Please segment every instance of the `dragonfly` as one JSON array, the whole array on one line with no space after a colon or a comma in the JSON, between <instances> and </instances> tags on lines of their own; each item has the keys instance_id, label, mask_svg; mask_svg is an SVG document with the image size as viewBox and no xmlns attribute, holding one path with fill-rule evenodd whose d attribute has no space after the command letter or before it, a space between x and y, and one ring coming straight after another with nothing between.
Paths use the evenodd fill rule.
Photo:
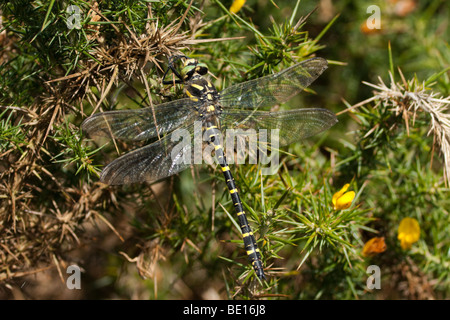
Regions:
<instances>
[{"instance_id":1,"label":"dragonfly","mask_svg":"<svg viewBox=\"0 0 450 320\"><path fill-rule=\"evenodd\" d=\"M110 185L116 185L147 182L152 183L178 173L192 165L197 150L192 141L188 139L188 143L180 144L177 132L183 132L185 136L194 136L199 133L197 124L201 124L202 144L213 147L216 161L220 166L240 225L245 250L249 261L259 279L266 279L260 250L248 220L234 179L227 162L222 133L226 130L238 127L243 130L277 130L279 146L291 144L325 131L337 123L336 114L324 108L308 108L273 111L263 110L286 102L309 86L328 66L327 60L317 57L303 61L277 73L233 85L219 92L206 76L209 71L207 65L187 56L182 55L169 58L169 66L164 76L163 83L178 83L183 85L185 97L180 99L141 109L108 111L92 115L82 123L82 130L91 136L101 136L128 141L140 141L157 140L123 155L108 164L101 172L100 181ZM172 81L164 81L169 69L176 78ZM179 60L183 64L179 73L174 63Z\"/></svg>"}]
</instances>

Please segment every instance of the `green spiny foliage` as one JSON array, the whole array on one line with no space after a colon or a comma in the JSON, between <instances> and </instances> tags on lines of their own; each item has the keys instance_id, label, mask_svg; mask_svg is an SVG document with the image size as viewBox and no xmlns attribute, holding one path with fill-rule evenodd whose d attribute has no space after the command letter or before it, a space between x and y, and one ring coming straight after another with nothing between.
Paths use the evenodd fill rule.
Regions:
<instances>
[{"instance_id":1,"label":"green spiny foliage","mask_svg":"<svg viewBox=\"0 0 450 320\"><path fill-rule=\"evenodd\" d=\"M315 1L249 1L236 15L229 12L230 1L70 1L11 1L0 4L3 15L0 60L0 252L0 278L6 288L22 277L39 285L39 280L25 276L49 271L55 283L68 264L78 264L85 270L83 286L97 298L200 298L217 297L235 299L306 299L447 298L449 293L448 148L449 52L446 42L448 9L443 0L418 5L415 11L400 13L387 2L374 3L381 8L382 31L368 31L361 27L368 17L366 4L357 2L350 6L344 2L315 9ZM136 145L86 140L78 125L93 112L129 108L142 108L181 97L181 88L161 85L169 56L182 53L208 63L214 84L219 88L279 71L298 61L316 55L329 59L330 67L301 97L296 97L288 107L325 107L339 113L339 124L323 135L285 148L277 175L262 175L258 164L231 167L262 253L269 280L259 282L247 262L232 205L221 172L214 167L195 167L159 184L109 187L97 182L98 169ZM422 238L409 250L402 250L397 239L397 227L404 216L418 219ZM356 195L349 209L336 209L331 198L347 182ZM364 243L374 236L385 237L387 251L370 257L362 255ZM367 290L368 265L379 265L382 273L382 290ZM68 28L68 4L81 9L81 28ZM27 289L30 296L52 298L38 290ZM68 292L58 286L55 292Z\"/></svg>"}]
</instances>

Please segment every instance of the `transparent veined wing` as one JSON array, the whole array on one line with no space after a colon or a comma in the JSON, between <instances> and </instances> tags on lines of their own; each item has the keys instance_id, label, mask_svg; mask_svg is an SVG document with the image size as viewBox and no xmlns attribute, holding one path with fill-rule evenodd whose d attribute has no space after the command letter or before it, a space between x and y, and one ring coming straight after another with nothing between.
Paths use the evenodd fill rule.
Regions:
<instances>
[{"instance_id":1,"label":"transparent veined wing","mask_svg":"<svg viewBox=\"0 0 450 320\"><path fill-rule=\"evenodd\" d=\"M237 129L247 130L254 129L255 134L259 134L261 129L266 129L269 137L272 129L279 129L277 140L280 146L284 146L295 142L299 142L308 137L310 137L326 130L338 122L335 114L327 109L315 108L307 108L305 109L298 109L273 112L269 112L254 110L224 109L219 116L220 124L222 130Z\"/></svg>"},{"instance_id":2,"label":"transparent veined wing","mask_svg":"<svg viewBox=\"0 0 450 320\"><path fill-rule=\"evenodd\" d=\"M198 103L188 98L186 98L165 103L151 107L141 109L123 110L109 111L101 113L97 113L86 119L82 124L82 130L91 136L98 135L130 141L138 141L150 139L171 131L183 125L188 125L198 118L196 110Z\"/></svg>"},{"instance_id":3,"label":"transparent veined wing","mask_svg":"<svg viewBox=\"0 0 450 320\"><path fill-rule=\"evenodd\" d=\"M194 155L192 146L194 130L194 125L192 124L184 129L178 129L159 140L153 143L135 150L127 153L115 160L106 166L101 173L100 180L105 183L111 185L117 185L143 182L147 182L151 183L161 179L178 173L184 170L194 163L193 159Z\"/></svg>"},{"instance_id":4,"label":"transparent veined wing","mask_svg":"<svg viewBox=\"0 0 450 320\"><path fill-rule=\"evenodd\" d=\"M283 103L287 101L310 85L327 68L328 64L325 59L317 57L303 61L284 70L278 73L238 84L232 86L221 91L219 101L224 108L242 108L246 109L251 108L265 107Z\"/></svg>"}]
</instances>

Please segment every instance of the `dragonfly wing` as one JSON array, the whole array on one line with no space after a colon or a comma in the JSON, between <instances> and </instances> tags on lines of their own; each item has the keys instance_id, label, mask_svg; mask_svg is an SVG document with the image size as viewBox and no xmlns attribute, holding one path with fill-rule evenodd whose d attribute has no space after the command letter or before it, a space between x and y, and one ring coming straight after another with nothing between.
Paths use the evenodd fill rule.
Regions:
<instances>
[{"instance_id":1,"label":"dragonfly wing","mask_svg":"<svg viewBox=\"0 0 450 320\"><path fill-rule=\"evenodd\" d=\"M129 141L138 141L150 139L171 131L185 124L191 123L198 117L196 109L198 103L188 98L165 103L152 107L140 109L109 111L101 113L97 113L86 119L82 124L82 130L92 137L96 135L116 138Z\"/></svg>"},{"instance_id":2,"label":"dragonfly wing","mask_svg":"<svg viewBox=\"0 0 450 320\"><path fill-rule=\"evenodd\" d=\"M186 128L177 130L161 139L151 144L135 150L124 155L115 160L106 166L101 173L100 180L107 184L114 185L127 184L141 182L148 182L150 183L175 174L182 171L187 168L193 163L192 138L194 125L192 124ZM175 139L175 134L183 139Z\"/></svg>"},{"instance_id":3,"label":"dragonfly wing","mask_svg":"<svg viewBox=\"0 0 450 320\"><path fill-rule=\"evenodd\" d=\"M274 112L255 111L234 109L224 109L222 113L219 117L222 130L238 129L245 130L244 135L250 136L252 134L259 135L264 129L267 134L267 138L271 136L271 131L275 129L279 130L276 138L280 146L288 145L294 142L298 142L306 138L310 137L326 130L338 122L335 114L327 109L315 108L308 108L304 109L298 109Z\"/></svg>"},{"instance_id":4,"label":"dragonfly wing","mask_svg":"<svg viewBox=\"0 0 450 320\"><path fill-rule=\"evenodd\" d=\"M220 103L225 108L255 108L269 106L284 103L302 91L312 83L328 66L327 60L318 57L303 61L284 70L278 73L238 84L232 86L221 91L220 96Z\"/></svg>"}]
</instances>

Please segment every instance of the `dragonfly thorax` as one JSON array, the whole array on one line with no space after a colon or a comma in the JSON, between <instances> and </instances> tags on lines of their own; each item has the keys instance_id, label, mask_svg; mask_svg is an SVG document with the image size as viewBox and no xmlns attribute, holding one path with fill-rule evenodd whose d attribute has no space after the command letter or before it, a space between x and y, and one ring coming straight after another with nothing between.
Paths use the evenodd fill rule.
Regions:
<instances>
[{"instance_id":1,"label":"dragonfly thorax","mask_svg":"<svg viewBox=\"0 0 450 320\"><path fill-rule=\"evenodd\" d=\"M198 74L194 74L191 78L186 84L184 89L187 96L191 98L191 100L199 102L199 107L198 111L202 116L220 113L221 109L219 102L219 94L215 87L211 82L207 80L202 76Z\"/></svg>"}]
</instances>

